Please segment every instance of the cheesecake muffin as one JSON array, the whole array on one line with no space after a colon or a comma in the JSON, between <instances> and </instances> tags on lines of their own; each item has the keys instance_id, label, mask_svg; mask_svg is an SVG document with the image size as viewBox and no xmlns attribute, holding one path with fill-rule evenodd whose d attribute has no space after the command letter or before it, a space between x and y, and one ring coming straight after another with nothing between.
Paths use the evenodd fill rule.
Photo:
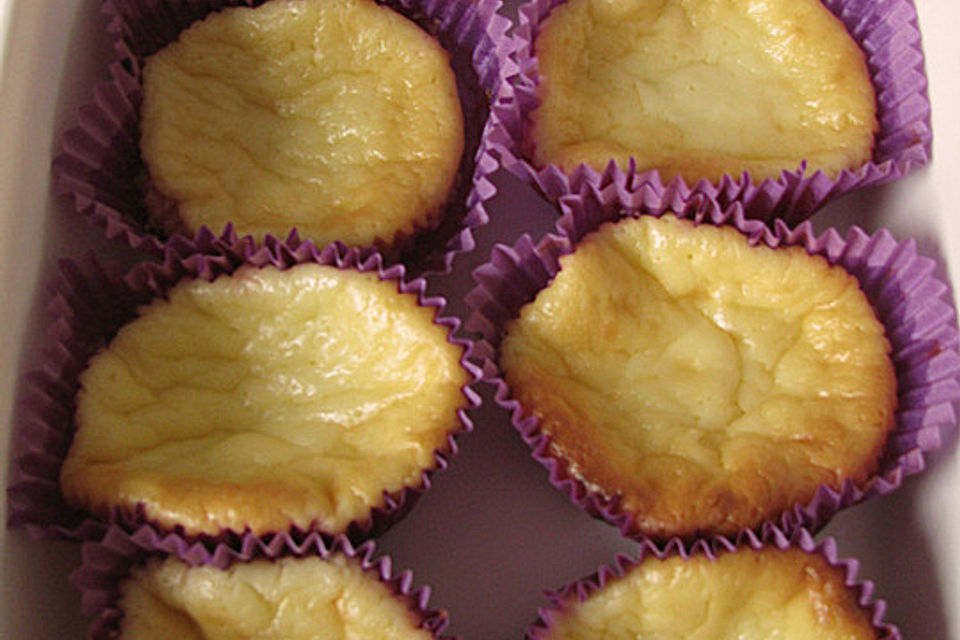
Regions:
<instances>
[{"instance_id":1,"label":"cheesecake muffin","mask_svg":"<svg viewBox=\"0 0 960 640\"><path fill-rule=\"evenodd\" d=\"M230 222L241 235L286 237L293 228L320 246L338 240L350 245L390 244L394 239L436 225L454 187L464 146L464 121L449 55L436 40L409 19L371 0L272 0L256 8L232 7L211 15L182 32L179 39L148 58L144 64L140 151L149 174L147 201L153 223L169 233L179 231L191 236L203 225L218 233Z\"/></svg>"},{"instance_id":2,"label":"cheesecake muffin","mask_svg":"<svg viewBox=\"0 0 960 640\"><path fill-rule=\"evenodd\" d=\"M541 26L533 46L539 67L538 106L531 114L527 143L536 166L559 165L569 173L583 163L601 172L612 160L625 169L633 158L638 172L657 169L664 183L679 176L690 186L703 179L717 184L726 174L737 178L747 172L756 183L805 166L807 174L820 171L832 178L845 169L855 169L871 160L877 126L875 94L863 52L841 23L819 0L623 0L570 0L554 8Z\"/></svg>"},{"instance_id":3,"label":"cheesecake muffin","mask_svg":"<svg viewBox=\"0 0 960 640\"><path fill-rule=\"evenodd\" d=\"M124 640L165 640L176 637L185 640L245 639L306 640L319 637L332 638L381 638L385 640L430 640L435 636L422 627L423 613L395 594L388 585L363 569L359 560L334 552L325 558L311 556L273 559L262 558L234 564L225 570L211 566L191 566L174 557L150 559L145 565L134 570L121 587L122 596L117 606L123 613L118 637Z\"/></svg>"},{"instance_id":4,"label":"cheesecake muffin","mask_svg":"<svg viewBox=\"0 0 960 640\"><path fill-rule=\"evenodd\" d=\"M711 558L702 553L686 558L678 554L661 560L651 554L580 601L571 595L549 614L545 625L530 636L540 640L630 640L641 638L683 638L687 640L764 640L775 638L786 640L873 640L880 637L868 610L859 607L857 593L845 583L844 570L831 564L821 555L796 548L746 547Z\"/></svg>"},{"instance_id":5,"label":"cheesecake muffin","mask_svg":"<svg viewBox=\"0 0 960 640\"><path fill-rule=\"evenodd\" d=\"M400 293L396 282L379 279L377 273L310 263L286 268L246 266L213 279L187 278L142 308L89 363L80 377L75 416L76 432L59 476L64 497L71 506L106 518L116 511L194 536L249 531L257 535L294 529L339 533L385 506L390 496L422 484L425 473L437 466L437 454L447 452L451 435L463 428L458 413L468 402L462 390L469 377L460 363L463 347L448 341L448 328L434 323L435 308L419 305L417 295Z\"/></svg>"},{"instance_id":6,"label":"cheesecake muffin","mask_svg":"<svg viewBox=\"0 0 960 640\"><path fill-rule=\"evenodd\" d=\"M660 538L734 532L754 527L812 499L822 485L837 490L849 483L862 486L875 470L896 416L897 386L884 330L854 276L797 246L777 248L754 246L736 228L696 224L667 215L629 218L603 226L560 259L560 272L507 326L498 357L506 383L525 414L535 416L548 444L544 455L557 460L564 472L625 515L627 531Z\"/></svg>"}]
</instances>

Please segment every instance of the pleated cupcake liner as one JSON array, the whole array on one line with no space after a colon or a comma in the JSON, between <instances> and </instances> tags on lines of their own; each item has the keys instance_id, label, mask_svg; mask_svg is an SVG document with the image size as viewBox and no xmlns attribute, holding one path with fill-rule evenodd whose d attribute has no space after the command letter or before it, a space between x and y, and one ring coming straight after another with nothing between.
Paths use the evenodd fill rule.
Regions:
<instances>
[{"instance_id":1,"label":"pleated cupcake liner","mask_svg":"<svg viewBox=\"0 0 960 640\"><path fill-rule=\"evenodd\" d=\"M184 278L212 280L220 275L232 273L242 266L289 268L297 264L315 263L347 270L376 273L380 280L395 282L399 293L416 296L419 306L434 309L434 323L447 331L447 341L462 349L460 363L470 378L462 388L464 402L443 445L434 452L434 466L421 472L418 483L383 493L384 505L371 510L367 517L351 522L345 532L320 532L329 535L344 533L355 542L377 536L406 514L420 496L430 489L432 473L447 467L449 459L458 452L457 437L474 427L467 411L479 406L482 400L473 387L482 373L472 361L472 341L460 335L460 320L444 315L445 299L428 296L424 278L406 280L403 265L385 265L380 256L334 244L321 249L307 242L292 246L269 238L262 247L246 241L219 255L194 254L186 258L168 249L163 264L144 262L125 272L115 265L103 265L91 255L84 262L62 261L60 278L53 284L47 347L43 350L41 367L25 376L25 391L13 429L11 478L8 487L8 525L25 528L35 538L98 540L112 522L131 530L149 521L140 507L132 513L116 507L104 518L70 506L64 501L58 477L75 431L74 417L80 376L90 358L107 345L120 328L136 317L138 308L163 295ZM249 531L225 531L218 535L199 535L190 537L208 544L238 543ZM290 533L301 536L313 531L315 527L304 530L291 525ZM182 526L173 532L186 536Z\"/></svg>"},{"instance_id":2,"label":"pleated cupcake liner","mask_svg":"<svg viewBox=\"0 0 960 640\"><path fill-rule=\"evenodd\" d=\"M491 141L506 170L534 187L551 202L590 185L602 189L613 186L629 194L634 206L679 206L697 195L707 197L723 208L740 201L748 217L768 221L778 217L793 225L805 220L825 204L851 191L895 181L930 161L932 140L931 116L921 39L913 0L822 0L824 5L841 20L866 55L870 76L876 92L879 130L875 137L872 160L856 169L842 171L832 179L821 171L807 173L805 164L797 170L784 170L778 178L756 182L748 175L726 175L716 184L703 180L689 185L679 177L664 183L658 170L639 171L632 160L626 167L611 162L602 172L582 164L570 174L556 165L538 167L532 164L525 148L530 114L539 104L536 93L539 80L538 60L533 46L540 26L552 9L566 0L533 0L519 7L515 49L510 55L517 69L498 90L491 114Z\"/></svg>"},{"instance_id":3,"label":"pleated cupcake liner","mask_svg":"<svg viewBox=\"0 0 960 640\"><path fill-rule=\"evenodd\" d=\"M110 237L155 258L161 257L166 246L173 246L183 255L203 250L215 251L243 240L230 223L220 230L201 226L193 236L175 233L168 236L150 225L144 193L148 175L139 151L142 65L144 58L172 42L192 23L226 6L257 6L263 0L104 0L103 9L117 59L109 68L110 79L95 87L93 101L79 109L75 124L62 135L53 165L57 194L71 198L76 212ZM448 203L437 219L418 228L399 231L396 236L366 248L368 253L380 251L388 262L403 262L412 273L448 273L456 255L472 250L475 245L474 232L488 221L487 203L497 192L490 178L499 165L483 135L489 109L489 96L499 83L502 69L513 41L506 35L511 23L497 13L501 0L390 0L382 3L414 20L435 37L450 54L463 110L466 143L459 170ZM294 247L307 240L292 229L289 235L279 239Z\"/></svg>"},{"instance_id":4,"label":"pleated cupcake liner","mask_svg":"<svg viewBox=\"0 0 960 640\"><path fill-rule=\"evenodd\" d=\"M857 559L839 557L835 538L827 538L817 544L810 532L802 529L789 533L768 524L759 533L744 532L734 537L715 536L709 539L700 539L690 544L674 537L660 546L648 539L642 540L635 555L618 555L612 564L602 566L591 576L572 582L557 590L545 592L548 604L540 608L538 620L527 628L526 640L546 640L557 616L573 609L596 593L627 575L632 569L651 559L662 560L678 557L688 560L702 555L712 561L722 554L773 549L783 550L796 549L808 554L821 556L829 566L843 573L845 587L853 593L860 609L867 612L879 640L901 640L901 632L896 626L885 621L886 602L875 597L875 584L871 581L858 579L860 564Z\"/></svg>"},{"instance_id":5,"label":"pleated cupcake liner","mask_svg":"<svg viewBox=\"0 0 960 640\"><path fill-rule=\"evenodd\" d=\"M788 533L800 527L819 531L836 512L899 488L906 477L920 473L925 468L925 455L938 449L957 424L955 404L960 398L960 357L956 310L949 298L949 287L935 277L936 262L918 254L914 240L897 241L887 229L869 235L855 226L844 236L832 228L817 236L808 221L793 229L780 220L771 228L760 221L747 218L738 203L722 211L714 202L706 200L676 209L677 215L700 224L731 225L753 242L773 247L801 245L811 255L819 255L855 276L886 331L897 379L897 406L894 429L890 433L876 472L860 487L848 479L837 490L823 484L809 500L769 519ZM582 238L602 224L637 215L661 215L667 208L638 212L616 197L619 192L611 187L604 193L588 187L582 194L562 198L557 234L549 234L537 243L525 235L511 246L500 244L494 248L490 261L474 270L475 287L465 298L472 311L465 327L481 336L474 348L486 381L495 387L494 400L511 414L512 423L535 457L548 471L548 481L588 513L617 527L625 537L643 538L631 513L621 509L616 498L608 499L582 482L550 453L550 437L541 430L539 420L514 398L498 364L500 342L508 323L559 273L561 256L571 253Z\"/></svg>"},{"instance_id":6,"label":"pleated cupcake liner","mask_svg":"<svg viewBox=\"0 0 960 640\"><path fill-rule=\"evenodd\" d=\"M190 566L209 566L224 570L236 565L260 559L301 558L317 557L325 560L338 553L357 562L366 575L385 584L393 595L403 602L418 621L417 626L439 640L449 621L446 611L429 608L430 587L415 585L412 572L408 570L396 571L389 555L378 555L372 540L356 547L346 536L327 539L315 533L302 538L279 533L268 541L248 535L243 537L237 546L219 545L211 549L173 534L165 534L149 526L143 526L131 532L114 526L107 529L100 540L85 543L82 548L82 565L71 575L71 583L81 591L82 612L93 619L87 635L90 640L105 640L118 637L124 615L122 604L122 586L132 570L153 558L174 558Z\"/></svg>"}]
</instances>

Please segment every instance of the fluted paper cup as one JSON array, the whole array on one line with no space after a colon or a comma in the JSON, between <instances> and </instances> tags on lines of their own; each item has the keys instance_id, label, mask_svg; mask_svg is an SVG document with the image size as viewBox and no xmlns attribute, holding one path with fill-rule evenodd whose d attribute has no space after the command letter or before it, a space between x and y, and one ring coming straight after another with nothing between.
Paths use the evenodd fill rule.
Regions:
<instances>
[{"instance_id":1,"label":"fluted paper cup","mask_svg":"<svg viewBox=\"0 0 960 640\"><path fill-rule=\"evenodd\" d=\"M717 184L704 180L688 185L681 177L665 182L657 170L639 171L633 163L623 167L612 162L602 171L582 165L569 174L556 165L534 166L526 148L529 114L538 106L537 89L539 81L538 62L534 41L545 18L564 0L533 0L520 7L515 51L508 56L516 68L499 88L491 113L490 137L505 169L534 187L552 202L589 186L604 189L612 186L629 194L633 207L682 207L685 202L699 195L713 200L722 208L739 201L748 217L768 221L778 217L795 226L830 201L852 191L897 180L930 160L932 138L923 51L913 0L823 0L823 4L837 16L864 52L876 95L878 128L870 162L830 177L819 171L784 170L778 178L756 182L748 175L725 175Z\"/></svg>"},{"instance_id":2,"label":"fluted paper cup","mask_svg":"<svg viewBox=\"0 0 960 640\"><path fill-rule=\"evenodd\" d=\"M370 541L355 547L347 538L339 537L328 540L314 533L300 540L282 533L267 541L250 536L243 537L236 546L218 545L212 548L190 542L173 534L163 534L147 525L129 533L118 527L110 527L100 541L84 543L82 550L82 566L73 573L70 580L81 592L83 613L93 618L88 635L89 640L104 640L118 637L123 623L123 583L134 569L151 559L173 558L191 567L206 566L226 570L239 564L262 560L273 561L283 558L319 558L325 560L335 555L341 555L358 565L369 578L384 583L393 595L406 605L418 628L423 629L439 640L448 623L446 611L429 608L430 588L425 586L415 586L410 570L396 571L389 556L377 554L374 544Z\"/></svg>"},{"instance_id":3,"label":"fluted paper cup","mask_svg":"<svg viewBox=\"0 0 960 640\"><path fill-rule=\"evenodd\" d=\"M105 0L103 7L108 23L106 36L112 40L118 59L110 68L111 79L94 88L94 100L80 109L75 124L62 135L54 164L56 192L70 198L76 211L108 236L157 258L167 245L185 255L198 251L215 251L243 240L231 224L214 230L202 225L194 235L167 234L150 224L145 196L149 179L139 152L142 63L144 58L176 39L181 31L210 13L228 6L256 6L263 0ZM489 108L488 97L498 82L505 56L502 51L513 46L506 33L511 23L497 13L501 0L441 2L437 0L389 0L384 4L415 21L436 37L449 53L457 81L465 128L465 145L457 178L444 210L429 225L382 240L365 249L381 251L388 262L403 262L411 273L448 272L455 256L473 249L475 230L488 221L487 202L497 193L490 177L499 166L482 134ZM294 229L283 240L294 247L306 240Z\"/></svg>"},{"instance_id":4,"label":"fluted paper cup","mask_svg":"<svg viewBox=\"0 0 960 640\"><path fill-rule=\"evenodd\" d=\"M859 562L855 559L839 558L835 539L829 538L817 544L809 532L800 530L789 535L772 526L766 526L760 534L747 532L734 538L717 536L708 540L703 539L689 545L678 539L673 539L660 546L643 539L635 556L618 555L612 565L604 565L589 577L570 583L558 590L547 592L548 604L540 608L538 620L527 629L526 640L546 640L557 620L575 612L579 605L625 577L633 570L645 563L681 558L685 561L703 556L712 562L724 554L753 552L767 550L798 550L811 556L819 556L828 569L835 571L838 577L842 576L842 584L850 592L851 598L870 621L879 640L900 640L901 634L896 626L885 621L886 603L874 597L875 585L870 581L858 580ZM640 613L645 603L637 603L633 613Z\"/></svg>"},{"instance_id":5,"label":"fluted paper cup","mask_svg":"<svg viewBox=\"0 0 960 640\"><path fill-rule=\"evenodd\" d=\"M848 479L839 487L820 486L810 498L769 519L788 532L802 526L817 531L839 510L896 490L906 477L924 470L924 455L941 447L943 434L957 425L954 404L960 397L960 360L956 311L948 296L948 286L934 277L935 262L918 254L913 240L898 241L885 229L869 235L855 226L844 236L832 229L817 236L808 222L793 230L780 221L771 229L759 221L746 218L739 204L722 211L713 204L699 203L675 212L700 224L733 226L752 241L772 247L800 246L813 255L819 255L853 274L886 330L897 380L897 405L894 428L889 434L876 472L860 485ZM588 188L583 194L563 198L558 231L535 243L526 235L511 246L497 245L489 261L473 272L477 285L468 295L467 302L473 311L466 328L482 335L475 348L484 370L484 379L495 386L495 401L511 413L512 422L536 459L547 468L549 481L585 511L618 527L626 537L644 537L633 514L621 508L616 497L608 497L582 480L551 452L551 439L541 428L537 416L513 397L498 363L500 342L507 325L560 271L560 257L572 252L583 237L605 223L640 214L625 207L612 187L607 195ZM665 208L641 215L661 215Z\"/></svg>"},{"instance_id":6,"label":"fluted paper cup","mask_svg":"<svg viewBox=\"0 0 960 640\"><path fill-rule=\"evenodd\" d=\"M55 283L51 309L50 346L44 351L42 367L28 375L21 419L14 427L13 466L8 492L10 525L26 527L33 536L86 540L97 539L111 522L132 528L149 521L142 508L113 508L110 513L97 516L66 504L60 489L60 471L76 429L74 414L80 377L89 359L105 346L121 327L136 316L139 307L165 295L176 283L189 279L211 280L245 266L287 268L312 262L341 269L375 273L380 280L396 283L398 293L415 297L418 305L433 310L433 322L446 332L447 341L461 349L460 362L468 382L461 388L462 400L442 445L432 454L433 465L422 470L418 481L398 490L384 490L382 503L341 531L322 531L331 535L344 533L356 541L378 535L403 515L430 486L430 474L447 466L449 457L457 452L456 436L473 429L467 410L480 404L480 396L472 389L480 371L470 362L472 343L459 335L459 320L443 315L444 299L426 295L426 282L422 278L406 281L402 265L385 266L379 254L368 255L334 244L321 250L305 242L294 246L269 240L263 248L247 243L219 256L194 255L186 259L169 250L164 264L142 263L126 273L90 258L85 263L63 262L61 278ZM235 540L247 532L225 529L213 541ZM289 530L304 535L320 525L311 524L305 531L301 522ZM172 529L183 534L182 526Z\"/></svg>"}]
</instances>

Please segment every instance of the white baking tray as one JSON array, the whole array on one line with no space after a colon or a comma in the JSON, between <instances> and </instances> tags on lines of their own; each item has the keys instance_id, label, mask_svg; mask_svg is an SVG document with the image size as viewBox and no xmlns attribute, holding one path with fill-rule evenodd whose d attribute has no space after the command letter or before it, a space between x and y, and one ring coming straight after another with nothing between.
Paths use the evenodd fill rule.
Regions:
<instances>
[{"instance_id":1,"label":"white baking tray","mask_svg":"<svg viewBox=\"0 0 960 640\"><path fill-rule=\"evenodd\" d=\"M589 574L619 551L630 552L636 545L620 538L613 528L585 516L547 483L545 471L531 458L503 412L486 395L486 406L474 414L477 430L461 439L462 451L409 516L385 535L378 546L393 556L397 566L413 569L416 581L433 586L432 604L450 611L450 631L466 639L519 638L543 601L541 591ZM0 461L6 461L22 374L36 364L44 323L45 288L60 257L77 257L90 250L132 263L133 253L103 239L51 194L50 162L56 136L72 121L76 107L89 100L94 83L104 78L110 57L97 0L0 0L0 329ZM861 576L876 581L878 594L888 601L888 620L900 626L906 638L960 640L960 465L954 433L923 475L912 478L896 493L841 513L824 533L837 537L842 555L862 559ZM857 193L840 200L814 219L818 226L859 224L870 231L885 225L899 237L915 237L922 252L940 261L942 277L960 283L960 216L955 195L960 178L960 4L954 0L918 0L933 110L934 154L932 164L896 184ZM83 637L87 623L79 614L79 595L66 580L81 558L76 544L31 541L24 532L0 530L0 639L29 640ZM537 237L552 226L552 212L527 190L505 176L491 211L495 221L480 231L478 251L457 260L455 273L435 285L452 296L452 309L463 314L462 293L470 287L469 270L484 260L495 241L513 241L522 229ZM2 482L6 487L7 465L0 463Z\"/></svg>"}]
</instances>

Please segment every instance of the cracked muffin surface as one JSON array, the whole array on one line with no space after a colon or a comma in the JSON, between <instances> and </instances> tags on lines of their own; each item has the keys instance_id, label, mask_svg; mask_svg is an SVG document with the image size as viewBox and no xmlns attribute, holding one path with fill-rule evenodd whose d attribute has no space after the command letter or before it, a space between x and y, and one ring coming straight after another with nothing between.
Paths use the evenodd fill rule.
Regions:
<instances>
[{"instance_id":1,"label":"cracked muffin surface","mask_svg":"<svg viewBox=\"0 0 960 640\"><path fill-rule=\"evenodd\" d=\"M337 553L328 559L286 557L274 561L260 560L235 564L225 570L207 566L190 566L175 559L153 560L135 570L122 587L121 609L124 613L120 637L126 640L168 640L175 637L184 640L306 640L320 637L335 639L380 638L387 640L430 640L433 635L419 627L421 616L393 594L385 584L364 572L354 560Z\"/></svg>"},{"instance_id":2,"label":"cracked muffin surface","mask_svg":"<svg viewBox=\"0 0 960 640\"><path fill-rule=\"evenodd\" d=\"M78 428L61 472L61 486L69 504L106 516L115 506L170 528L181 526L190 535L250 530L257 535L299 527L337 533L385 503L384 494L420 486L423 472L436 467L436 451L446 452L448 436L460 428L458 410L467 404L461 388L469 379L459 361L463 348L447 341L447 329L433 323L435 309L419 306L415 295L398 293L396 282L379 280L377 275L307 263L287 270L246 267L213 280L185 280L141 310L88 365L81 375L75 421Z\"/></svg>"},{"instance_id":3,"label":"cracked muffin surface","mask_svg":"<svg viewBox=\"0 0 960 640\"><path fill-rule=\"evenodd\" d=\"M737 180L746 171L756 181L779 178L782 171L795 171L806 161L808 175L820 169L831 178L843 169L855 169L871 159L877 125L875 94L863 52L836 17L817 0L571 0L555 8L543 23L534 45L539 66L538 107L532 112L528 140L533 160L539 166L556 163L569 172L584 163L601 172L612 159L625 169L633 157L639 171L658 169L664 182L680 175L689 186L703 179L716 183L727 173Z\"/></svg>"},{"instance_id":4,"label":"cracked muffin surface","mask_svg":"<svg viewBox=\"0 0 960 640\"><path fill-rule=\"evenodd\" d=\"M628 640L649 639L722 640L765 640L773 638L785 640L871 640L877 637L868 612L858 607L856 594L846 587L843 570L829 565L821 555L792 550L741 548L734 552L724 553L712 561L702 554L687 559L677 556L664 560L648 557L621 578L614 579L583 602L568 601L562 610L551 612L549 630L538 637L542 640Z\"/></svg>"},{"instance_id":5,"label":"cracked muffin surface","mask_svg":"<svg viewBox=\"0 0 960 640\"><path fill-rule=\"evenodd\" d=\"M755 526L812 497L822 483L838 489L847 479L861 485L875 469L894 421L896 381L884 329L853 276L798 247L753 246L734 228L690 223L669 215L625 219L585 237L573 253L560 258L561 270L508 327L499 358L512 394L550 438L549 455L560 459L570 474L629 514L635 528L645 534L664 537L716 533L731 534Z\"/></svg>"},{"instance_id":6,"label":"cracked muffin surface","mask_svg":"<svg viewBox=\"0 0 960 640\"><path fill-rule=\"evenodd\" d=\"M203 224L218 234L229 221L241 235L286 237L293 227L320 246L338 240L350 245L369 245L433 226L446 204L458 171L464 144L463 117L449 55L434 38L399 13L368 0L274 0L255 8L228 8L190 27L174 42L149 58L144 67L141 152L151 180L148 199L154 224L166 230L193 233Z\"/></svg>"}]
</instances>

